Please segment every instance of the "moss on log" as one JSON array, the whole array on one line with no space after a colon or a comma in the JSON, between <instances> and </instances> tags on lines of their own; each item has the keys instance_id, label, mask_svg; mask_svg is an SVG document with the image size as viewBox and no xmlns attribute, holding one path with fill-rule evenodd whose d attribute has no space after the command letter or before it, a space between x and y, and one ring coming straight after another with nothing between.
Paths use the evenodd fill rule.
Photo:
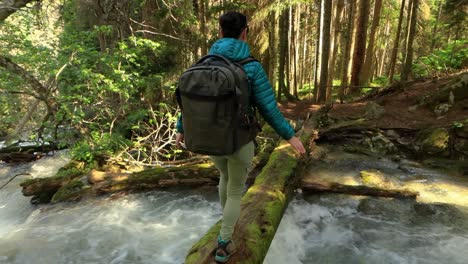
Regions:
<instances>
[{"instance_id":1,"label":"moss on log","mask_svg":"<svg viewBox=\"0 0 468 264\"><path fill-rule=\"evenodd\" d=\"M272 240L286 208L294 186L294 176L299 162L293 149L286 141L281 141L269 158L268 162L256 179L254 183L243 197L241 203L241 212L233 236L233 240L237 248L235 255L231 256L230 263L262 263L267 253ZM192 264L214 263L213 253L216 246L216 238L222 223L218 221L190 250L185 261L186 264ZM307 142L313 132L312 126L307 126L300 137L303 142Z\"/></svg>"},{"instance_id":2,"label":"moss on log","mask_svg":"<svg viewBox=\"0 0 468 264\"><path fill-rule=\"evenodd\" d=\"M21 183L20 185L23 189L22 190L23 195L28 196L33 196L31 202L34 204L42 203L46 203L50 202L55 193L63 186L67 184L71 181L85 174L85 171L78 166L77 163L72 163L60 169L55 176L46 178L39 178L29 179Z\"/></svg>"},{"instance_id":3,"label":"moss on log","mask_svg":"<svg viewBox=\"0 0 468 264\"><path fill-rule=\"evenodd\" d=\"M123 173L105 173L101 176L104 180L93 185L93 191L97 194L110 193L122 191L153 189L161 188L180 185L181 186L208 185L216 185L219 179L219 174L218 172L212 163L205 163L180 167L160 168L155 168L129 174Z\"/></svg>"}]
</instances>

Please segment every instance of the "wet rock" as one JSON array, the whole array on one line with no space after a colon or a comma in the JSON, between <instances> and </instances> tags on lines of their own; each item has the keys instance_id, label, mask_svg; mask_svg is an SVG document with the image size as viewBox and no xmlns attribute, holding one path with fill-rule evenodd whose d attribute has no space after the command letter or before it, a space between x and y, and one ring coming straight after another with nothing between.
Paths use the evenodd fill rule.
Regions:
<instances>
[{"instance_id":1,"label":"wet rock","mask_svg":"<svg viewBox=\"0 0 468 264\"><path fill-rule=\"evenodd\" d=\"M432 206L429 204L423 204L417 203L412 206L417 214L422 216L435 215L436 213L436 209Z\"/></svg>"},{"instance_id":2,"label":"wet rock","mask_svg":"<svg viewBox=\"0 0 468 264\"><path fill-rule=\"evenodd\" d=\"M398 151L397 147L387 138L381 134L380 133L375 136L371 138L371 146L374 151L380 153L385 154L394 153Z\"/></svg>"},{"instance_id":3,"label":"wet rock","mask_svg":"<svg viewBox=\"0 0 468 264\"><path fill-rule=\"evenodd\" d=\"M441 155L445 157L449 156L448 146L449 138L449 131L444 128L435 128L437 129L423 131L418 134L417 138L417 142L415 145L421 146L420 152L431 155L437 154Z\"/></svg>"},{"instance_id":4,"label":"wet rock","mask_svg":"<svg viewBox=\"0 0 468 264\"><path fill-rule=\"evenodd\" d=\"M394 130L392 129L388 130L385 133L387 137L396 139L400 138L399 134Z\"/></svg>"},{"instance_id":5,"label":"wet rock","mask_svg":"<svg viewBox=\"0 0 468 264\"><path fill-rule=\"evenodd\" d=\"M435 92L428 95L423 98L423 103L431 108L444 103L448 105L454 102L463 100L468 97L468 73L466 72L455 78L454 78L448 83L443 87Z\"/></svg>"},{"instance_id":6,"label":"wet rock","mask_svg":"<svg viewBox=\"0 0 468 264\"><path fill-rule=\"evenodd\" d=\"M363 184L370 187L373 187L385 189L395 189L397 186L396 182L393 181L387 177L382 173L379 171L361 171L360 174L361 179Z\"/></svg>"},{"instance_id":7,"label":"wet rock","mask_svg":"<svg viewBox=\"0 0 468 264\"><path fill-rule=\"evenodd\" d=\"M381 117L385 114L385 108L376 103L371 101L367 103L364 116L369 119L377 119Z\"/></svg>"},{"instance_id":8,"label":"wet rock","mask_svg":"<svg viewBox=\"0 0 468 264\"><path fill-rule=\"evenodd\" d=\"M456 136L459 137L463 138L468 139L468 120L466 120L462 122L455 122L454 125L454 131Z\"/></svg>"},{"instance_id":9,"label":"wet rock","mask_svg":"<svg viewBox=\"0 0 468 264\"><path fill-rule=\"evenodd\" d=\"M456 138L454 144L454 149L460 153L466 156L468 156L468 139L458 138Z\"/></svg>"},{"instance_id":10,"label":"wet rock","mask_svg":"<svg viewBox=\"0 0 468 264\"><path fill-rule=\"evenodd\" d=\"M457 223L461 225L460 227L464 225L464 226L468 225L462 220L465 218L463 214L459 209L452 205L443 203L414 203L413 208L415 213L415 217L413 221L418 224L427 223L435 223L439 224L450 223Z\"/></svg>"},{"instance_id":11,"label":"wet rock","mask_svg":"<svg viewBox=\"0 0 468 264\"><path fill-rule=\"evenodd\" d=\"M409 113L410 112L415 112L417 109L419 105L415 105L408 108Z\"/></svg>"},{"instance_id":12,"label":"wet rock","mask_svg":"<svg viewBox=\"0 0 468 264\"><path fill-rule=\"evenodd\" d=\"M437 105L434 109L434 114L435 112L436 116L440 117L444 115L449 111L450 107L450 105L446 103L441 104Z\"/></svg>"}]
</instances>

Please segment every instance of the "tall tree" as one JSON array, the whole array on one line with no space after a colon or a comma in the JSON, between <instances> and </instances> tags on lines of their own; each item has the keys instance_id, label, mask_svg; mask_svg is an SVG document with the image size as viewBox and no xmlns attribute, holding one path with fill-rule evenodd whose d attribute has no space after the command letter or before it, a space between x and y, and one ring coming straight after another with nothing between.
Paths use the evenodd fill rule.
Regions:
<instances>
[{"instance_id":1,"label":"tall tree","mask_svg":"<svg viewBox=\"0 0 468 264\"><path fill-rule=\"evenodd\" d=\"M356 44L353 56L353 60L351 80L351 87L350 92L353 94L358 94L360 91L360 87L362 84L359 78L360 77L364 62L366 49L367 27L369 16L370 0L360 0L358 11L358 18L355 39Z\"/></svg>"},{"instance_id":2,"label":"tall tree","mask_svg":"<svg viewBox=\"0 0 468 264\"><path fill-rule=\"evenodd\" d=\"M404 12L405 2L407 0L402 0L398 22L397 33L396 31L395 38L393 44L392 54L391 55L389 67L389 74L388 72L389 78L389 79L390 84L393 80L394 75L395 71L396 62L398 51L400 40L402 24L404 16Z\"/></svg>"},{"instance_id":3,"label":"tall tree","mask_svg":"<svg viewBox=\"0 0 468 264\"><path fill-rule=\"evenodd\" d=\"M334 17L332 21L332 26L331 26L333 34L331 34L330 47L330 60L328 74L329 77L327 83L326 100L329 101L333 98L331 96L332 94L333 82L335 74L336 62L339 45L339 41L341 30L341 21L343 10L344 4L344 0L338 0L336 7L334 10Z\"/></svg>"},{"instance_id":4,"label":"tall tree","mask_svg":"<svg viewBox=\"0 0 468 264\"><path fill-rule=\"evenodd\" d=\"M276 25L277 25L276 18L276 13L274 10L270 12L269 19L269 28L268 33L269 47L268 51L269 63L268 71L269 77L270 80L274 91L276 91L276 81L277 57L276 40L277 42Z\"/></svg>"},{"instance_id":5,"label":"tall tree","mask_svg":"<svg viewBox=\"0 0 468 264\"><path fill-rule=\"evenodd\" d=\"M320 42L320 47L319 47L322 52L320 60L321 60L320 65L321 63L320 75L319 90L317 98L317 102L322 103L326 101L326 95L328 75L328 69L330 49L330 29L332 9L332 0L321 0L321 19Z\"/></svg>"},{"instance_id":6,"label":"tall tree","mask_svg":"<svg viewBox=\"0 0 468 264\"><path fill-rule=\"evenodd\" d=\"M353 35L353 27L354 9L355 1L349 1L348 4L346 33L342 35L342 41L344 48L342 59L341 74L341 83L339 93L339 97L341 102L343 102L346 92L345 90L348 85L348 75L349 63L351 51L351 47Z\"/></svg>"},{"instance_id":7,"label":"tall tree","mask_svg":"<svg viewBox=\"0 0 468 264\"><path fill-rule=\"evenodd\" d=\"M403 81L407 81L411 73L411 69L413 61L413 44L416 32L416 27L417 17L419 5L419 0L412 0L412 4L411 19L409 27L407 41L406 46L406 50L405 54L406 54L403 65L401 76L401 80Z\"/></svg>"},{"instance_id":8,"label":"tall tree","mask_svg":"<svg viewBox=\"0 0 468 264\"><path fill-rule=\"evenodd\" d=\"M368 84L369 81L371 76L373 62L374 54L374 47L375 37L379 23L382 4L382 0L375 0L374 10L372 23L371 30L369 37L369 41L367 47L366 55L364 64L363 69L361 74L360 83L364 84Z\"/></svg>"},{"instance_id":9,"label":"tall tree","mask_svg":"<svg viewBox=\"0 0 468 264\"><path fill-rule=\"evenodd\" d=\"M316 32L317 32L316 36L315 47L314 72L314 97L313 97L315 102L318 102L319 86L319 82L321 67L320 62L321 64L321 53L322 51L320 47L320 38L321 40L320 34L322 26L321 25L322 12L320 8L319 10L319 14L317 16L317 23ZM322 0L316 0L318 6L321 8L321 6Z\"/></svg>"},{"instance_id":10,"label":"tall tree","mask_svg":"<svg viewBox=\"0 0 468 264\"><path fill-rule=\"evenodd\" d=\"M289 10L290 9L286 8L282 10L280 17L280 37L279 42L280 46L279 59L279 65L278 72L279 70L278 91L278 100L281 100L281 95L284 94L289 101L293 99L289 92L287 85L289 83L286 79L286 73L288 61L287 59L288 47L289 43L288 38Z\"/></svg>"}]
</instances>

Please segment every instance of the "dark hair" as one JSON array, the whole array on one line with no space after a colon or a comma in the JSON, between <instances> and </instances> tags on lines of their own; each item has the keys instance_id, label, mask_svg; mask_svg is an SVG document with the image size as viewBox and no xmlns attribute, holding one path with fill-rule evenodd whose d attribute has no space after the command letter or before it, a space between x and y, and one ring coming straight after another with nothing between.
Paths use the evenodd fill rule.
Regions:
<instances>
[{"instance_id":1,"label":"dark hair","mask_svg":"<svg viewBox=\"0 0 468 264\"><path fill-rule=\"evenodd\" d=\"M238 12L233 11L229 11L219 17L219 24L221 28L223 35L223 37L228 38L239 38L239 37L244 29L247 28L247 20L246 16Z\"/></svg>"}]
</instances>

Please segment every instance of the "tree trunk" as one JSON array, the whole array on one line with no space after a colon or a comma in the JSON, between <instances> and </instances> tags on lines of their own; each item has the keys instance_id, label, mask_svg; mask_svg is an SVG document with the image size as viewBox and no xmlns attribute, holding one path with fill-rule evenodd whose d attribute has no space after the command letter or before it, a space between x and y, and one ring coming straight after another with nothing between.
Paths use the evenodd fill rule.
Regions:
<instances>
[{"instance_id":1,"label":"tree trunk","mask_svg":"<svg viewBox=\"0 0 468 264\"><path fill-rule=\"evenodd\" d=\"M335 9L334 21L332 27L334 34L331 35L330 48L331 49L330 54L330 60L328 74L328 78L326 95L326 100L329 104L332 99L333 83L335 72L335 67L337 56L339 44L340 35L341 31L341 21L343 10L344 4L344 0L338 0L337 6Z\"/></svg>"},{"instance_id":2,"label":"tree trunk","mask_svg":"<svg viewBox=\"0 0 468 264\"><path fill-rule=\"evenodd\" d=\"M341 84L339 94L340 102L343 103L344 97L346 93L346 89L348 85L348 75L349 63L351 51L353 25L354 9L354 0L349 2L348 14L347 27L346 34L343 34L342 42L344 47L344 54L342 58L341 77Z\"/></svg>"},{"instance_id":3,"label":"tree trunk","mask_svg":"<svg viewBox=\"0 0 468 264\"><path fill-rule=\"evenodd\" d=\"M273 89L274 93L276 90L276 77L277 59L276 38L276 15L275 11L272 11L269 16L270 20L269 40L269 63L270 61L269 70L269 78L271 82Z\"/></svg>"},{"instance_id":4,"label":"tree trunk","mask_svg":"<svg viewBox=\"0 0 468 264\"><path fill-rule=\"evenodd\" d=\"M406 82L411 74L411 69L413 61L413 44L416 33L416 27L417 17L419 5L419 0L412 0L413 2L412 6L411 19L408 35L407 41L406 52L406 56L404 62L401 76L401 80Z\"/></svg>"},{"instance_id":5,"label":"tree trunk","mask_svg":"<svg viewBox=\"0 0 468 264\"><path fill-rule=\"evenodd\" d=\"M289 82L286 78L288 65L288 47L289 43L288 38L288 34L289 14L288 9L284 9L281 14L280 19L280 51L279 70L278 68L279 74L279 78L278 83L279 81L278 94L278 101L282 100L281 99L281 94L284 94L286 96L287 100L291 101L295 99L290 93L287 86Z\"/></svg>"},{"instance_id":6,"label":"tree trunk","mask_svg":"<svg viewBox=\"0 0 468 264\"><path fill-rule=\"evenodd\" d=\"M407 12L406 23L405 28L404 26L405 31L403 34L404 38L402 42L404 42L402 44L403 46L401 50L401 54L402 62L400 68L400 79L401 77L402 71L404 67L405 59L406 61L406 56L408 41L408 35L409 35L412 12L413 0L408 0L407 7Z\"/></svg>"},{"instance_id":7,"label":"tree trunk","mask_svg":"<svg viewBox=\"0 0 468 264\"><path fill-rule=\"evenodd\" d=\"M370 35L369 38L369 42L367 48L365 60L362 72L362 75L360 83L365 84L363 85L368 85L371 76L373 65L374 51L374 47L375 37L377 30L378 25L379 27L380 16L382 4L382 0L375 0L375 2L373 18Z\"/></svg>"},{"instance_id":8,"label":"tree trunk","mask_svg":"<svg viewBox=\"0 0 468 264\"><path fill-rule=\"evenodd\" d=\"M382 76L384 73L384 67L386 64L387 48L389 43L387 40L389 39L390 35L390 27L391 27L389 18L387 19L385 31L382 37L380 38L384 40L384 45L382 49L381 50L381 55L379 61L379 69L377 75L378 76Z\"/></svg>"},{"instance_id":9,"label":"tree trunk","mask_svg":"<svg viewBox=\"0 0 468 264\"><path fill-rule=\"evenodd\" d=\"M320 79L318 96L316 101L323 104L326 100L326 92L328 76L328 67L330 48L330 32L332 1L330 0L322 0L321 5L321 19L320 44L320 48L322 52L321 61Z\"/></svg>"},{"instance_id":10,"label":"tree trunk","mask_svg":"<svg viewBox=\"0 0 468 264\"><path fill-rule=\"evenodd\" d=\"M208 52L207 36L206 17L207 5L206 0L200 0L200 10L199 14L200 28L202 35L201 47L202 51L202 56L206 55Z\"/></svg>"},{"instance_id":11,"label":"tree trunk","mask_svg":"<svg viewBox=\"0 0 468 264\"><path fill-rule=\"evenodd\" d=\"M321 10L317 16L317 28L316 26L317 37L315 47L315 58L314 85L314 102L318 102L319 86L319 79L321 68L321 64L320 66L321 61L320 59L322 55L321 54L322 50L320 49L321 33L321 23L322 13ZM321 7L321 4L323 0L317 0L319 6Z\"/></svg>"},{"instance_id":12,"label":"tree trunk","mask_svg":"<svg viewBox=\"0 0 468 264\"><path fill-rule=\"evenodd\" d=\"M434 23L434 27L433 27L431 36L432 38L430 50L432 53L434 49L436 44L437 38L437 34L438 26L442 13L442 9L443 1L441 0L439 2L437 14L438 14Z\"/></svg>"},{"instance_id":13,"label":"tree trunk","mask_svg":"<svg viewBox=\"0 0 468 264\"><path fill-rule=\"evenodd\" d=\"M350 90L352 94L356 95L360 93L360 87L362 84L359 78L360 77L364 62L366 49L367 31L367 26L369 18L369 14L370 0L360 0L360 4L358 12L359 15L357 24L357 28L355 37L356 45L353 56L353 62L351 78L351 88Z\"/></svg>"},{"instance_id":14,"label":"tree trunk","mask_svg":"<svg viewBox=\"0 0 468 264\"><path fill-rule=\"evenodd\" d=\"M285 71L286 57L288 42L287 35L288 37L287 27L288 23L287 18L288 16L287 9L285 9L281 12L279 24L280 25L279 34L279 43L280 47L279 58L279 67L278 92L277 97L278 101L281 101L281 96L283 92L288 88L286 88Z\"/></svg>"},{"instance_id":15,"label":"tree trunk","mask_svg":"<svg viewBox=\"0 0 468 264\"><path fill-rule=\"evenodd\" d=\"M407 0L402 0L398 22L397 32L396 33L391 56L390 60L389 69L389 83L392 83L393 81L394 74L396 63L398 51L400 41L401 29L404 15L405 1Z\"/></svg>"}]
</instances>

